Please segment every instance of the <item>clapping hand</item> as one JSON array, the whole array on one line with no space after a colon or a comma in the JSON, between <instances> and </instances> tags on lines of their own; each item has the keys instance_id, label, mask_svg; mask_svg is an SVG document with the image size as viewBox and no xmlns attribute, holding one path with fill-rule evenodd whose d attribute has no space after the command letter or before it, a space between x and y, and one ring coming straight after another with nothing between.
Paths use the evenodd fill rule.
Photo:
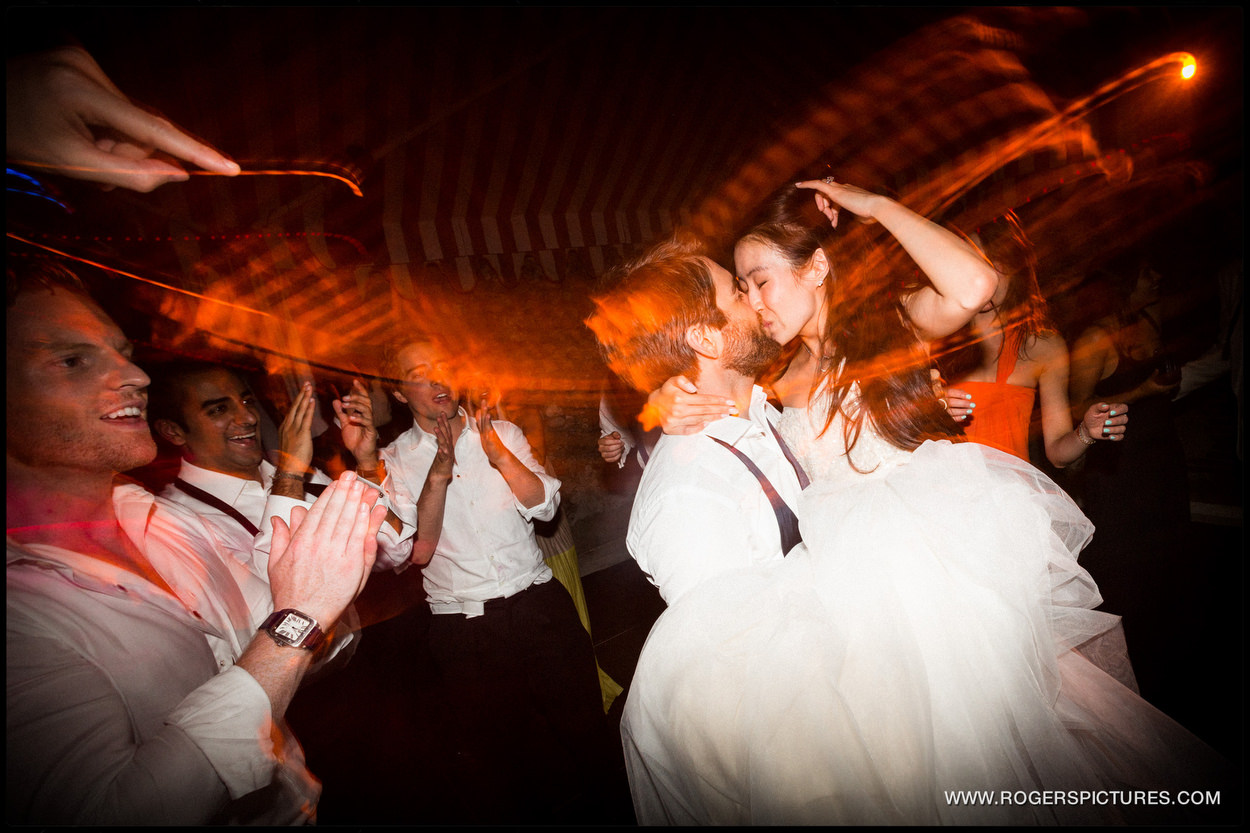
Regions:
<instances>
[{"instance_id":1,"label":"clapping hand","mask_svg":"<svg viewBox=\"0 0 1250 833\"><path fill-rule=\"evenodd\" d=\"M368 461L376 465L378 432L373 421L373 403L371 397L361 381L357 379L352 382L351 391L339 399L332 400L332 406L341 427L341 434L344 445L358 461Z\"/></svg>"},{"instance_id":2,"label":"clapping hand","mask_svg":"<svg viewBox=\"0 0 1250 833\"><path fill-rule=\"evenodd\" d=\"M439 414L434 431L437 444L437 451L428 476L433 476L447 481L451 479L456 461L455 456L455 439L452 435L450 422L445 414Z\"/></svg>"},{"instance_id":3,"label":"clapping hand","mask_svg":"<svg viewBox=\"0 0 1250 833\"><path fill-rule=\"evenodd\" d=\"M489 461L493 467L498 468L501 461L510 453L493 427L488 395L483 393L480 398L476 416L482 447Z\"/></svg>"},{"instance_id":4,"label":"clapping hand","mask_svg":"<svg viewBox=\"0 0 1250 833\"><path fill-rule=\"evenodd\" d=\"M378 531L386 515L386 507L376 503L379 492L364 487L353 472L346 472L328 487L310 508L294 507L289 524L278 517L273 517L273 540L268 569L275 609L294 608L309 614L327 631L365 586L376 556Z\"/></svg>"},{"instance_id":5,"label":"clapping hand","mask_svg":"<svg viewBox=\"0 0 1250 833\"><path fill-rule=\"evenodd\" d=\"M312 461L314 450L312 431L313 416L316 404L315 396L311 382L304 382L291 408L279 428L280 448L278 454L277 467L279 471L302 474L308 470Z\"/></svg>"}]
</instances>

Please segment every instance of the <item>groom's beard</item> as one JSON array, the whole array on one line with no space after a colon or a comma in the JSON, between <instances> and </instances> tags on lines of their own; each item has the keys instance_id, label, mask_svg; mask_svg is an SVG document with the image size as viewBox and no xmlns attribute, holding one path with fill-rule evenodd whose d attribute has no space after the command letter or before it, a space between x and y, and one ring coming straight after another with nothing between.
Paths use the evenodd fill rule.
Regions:
<instances>
[{"instance_id":1,"label":"groom's beard","mask_svg":"<svg viewBox=\"0 0 1250 833\"><path fill-rule=\"evenodd\" d=\"M756 321L751 324L740 322L731 322L725 326L726 348L723 360L724 367L754 379L773 364L780 354L782 346L770 338L760 322Z\"/></svg>"}]
</instances>

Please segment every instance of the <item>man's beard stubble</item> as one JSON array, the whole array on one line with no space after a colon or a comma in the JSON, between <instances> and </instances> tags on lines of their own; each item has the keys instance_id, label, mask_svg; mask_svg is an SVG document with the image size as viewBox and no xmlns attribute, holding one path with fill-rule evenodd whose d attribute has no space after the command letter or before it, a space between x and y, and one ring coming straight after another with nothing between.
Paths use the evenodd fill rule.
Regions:
<instances>
[{"instance_id":1,"label":"man's beard stubble","mask_svg":"<svg viewBox=\"0 0 1250 833\"><path fill-rule=\"evenodd\" d=\"M726 329L727 339L724 363L726 368L737 372L754 379L771 366L780 355L781 346L767 335L761 323L755 322L753 326L742 322L731 322Z\"/></svg>"}]
</instances>

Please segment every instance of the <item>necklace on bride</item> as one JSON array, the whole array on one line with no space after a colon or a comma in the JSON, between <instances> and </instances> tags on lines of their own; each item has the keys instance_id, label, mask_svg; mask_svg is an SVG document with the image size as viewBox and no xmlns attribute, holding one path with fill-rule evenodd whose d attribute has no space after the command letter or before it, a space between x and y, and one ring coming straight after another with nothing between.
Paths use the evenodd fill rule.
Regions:
<instances>
[{"instance_id":1,"label":"necklace on bride","mask_svg":"<svg viewBox=\"0 0 1250 833\"><path fill-rule=\"evenodd\" d=\"M816 355L806 343L803 344L804 348L813 359L817 360L818 370L822 372L829 368L833 360L833 356L825 355L818 357Z\"/></svg>"}]
</instances>

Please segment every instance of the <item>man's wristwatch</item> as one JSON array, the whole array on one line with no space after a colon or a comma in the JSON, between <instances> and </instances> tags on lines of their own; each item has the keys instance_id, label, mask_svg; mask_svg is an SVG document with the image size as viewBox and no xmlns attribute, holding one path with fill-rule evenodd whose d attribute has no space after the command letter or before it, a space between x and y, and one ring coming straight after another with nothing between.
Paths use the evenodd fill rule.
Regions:
<instances>
[{"instance_id":1,"label":"man's wristwatch","mask_svg":"<svg viewBox=\"0 0 1250 833\"><path fill-rule=\"evenodd\" d=\"M295 609L284 609L273 612L261 625L261 629L265 632L280 646L314 650L324 641L324 635L315 619Z\"/></svg>"}]
</instances>

